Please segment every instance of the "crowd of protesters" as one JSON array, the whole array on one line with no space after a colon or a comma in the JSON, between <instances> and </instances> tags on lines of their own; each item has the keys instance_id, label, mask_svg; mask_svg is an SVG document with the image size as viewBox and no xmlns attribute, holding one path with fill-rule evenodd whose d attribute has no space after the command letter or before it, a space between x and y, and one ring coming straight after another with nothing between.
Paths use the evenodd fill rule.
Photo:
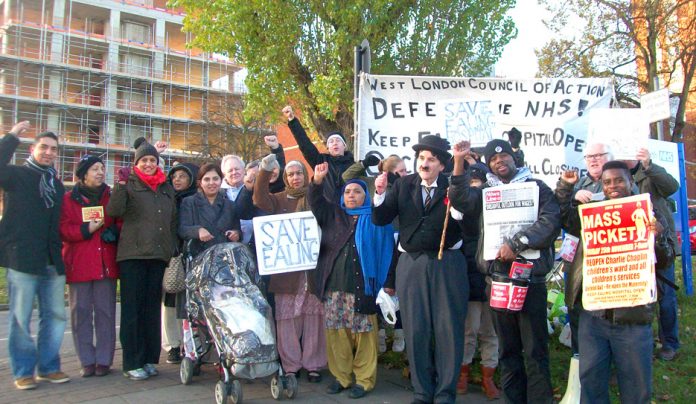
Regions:
<instances>
[{"instance_id":1,"label":"crowd of protesters","mask_svg":"<svg viewBox=\"0 0 696 404\"><path fill-rule=\"evenodd\" d=\"M615 161L606 145L595 144L585 147L586 176L580 177L576 171L563 172L554 191L525 167L519 129L511 128L507 140L491 140L482 150L428 134L414 146L414 174L409 174L403 160L395 155L382 160L371 154L356 163L341 132L326 133L326 153L317 150L290 106L281 110L313 176L299 159L286 162L284 151L276 136L264 137L270 154L247 165L240 156L226 155L219 163L175 164L165 175L161 155L167 144L135 140L133 166L120 169L113 189L105 183L107 167L98 156L87 154L77 162L74 187L67 192L53 167L59 151L59 137L50 131L36 135L25 165L10 165L21 135L30 128L29 122L19 122L0 142L0 187L5 193L5 206L0 226L0 266L7 268L9 295L9 356L16 389L34 389L39 381L63 384L71 378L62 372L59 351L66 324L64 288L67 282L72 333L83 378L110 374L115 352L117 287L120 282L122 373L134 381L157 376L161 350L166 350L168 364L181 362L182 321L186 316L185 295L164 293L161 286L166 265L186 248L193 254L224 241L254 244L252 220L255 216L312 211L322 231L317 269L269 276L266 294L274 308L278 351L285 373L296 375L304 369L309 383L321 382L321 370L327 367L332 377L326 392L333 395L347 389L350 398L360 399L376 387L378 354L386 350L384 325L375 299L380 291L399 297L400 311L393 333L393 351L406 351L415 403L449 403L468 391L471 365L478 346L481 358L482 389L489 400L501 397L508 403L550 403L554 401L550 375L546 277L554 263L554 244L562 231L580 237L579 204L649 192L655 210L650 229L654 231L659 311L659 360L673 360L679 348L674 271L675 234L669 198L679 184L641 148L634 161ZM566 278L565 295L572 332L572 353L579 358L583 403L609 402L610 369L615 366L622 403L649 403L651 395L653 305L594 311L582 308L582 245L571 262L563 262ZM539 188L537 221L505 240L493 261L482 259L482 239L491 229L483 225L483 190L488 187L532 182ZM520 312L493 310L489 304L491 278L507 272L522 251L538 250L538 258L527 261L532 265L526 298ZM35 298L41 320L36 341L32 338L29 326ZM85 219L85 209L103 212ZM499 366L500 389L493 380ZM367 173L376 165L378 174L371 178Z\"/></svg>"}]
</instances>

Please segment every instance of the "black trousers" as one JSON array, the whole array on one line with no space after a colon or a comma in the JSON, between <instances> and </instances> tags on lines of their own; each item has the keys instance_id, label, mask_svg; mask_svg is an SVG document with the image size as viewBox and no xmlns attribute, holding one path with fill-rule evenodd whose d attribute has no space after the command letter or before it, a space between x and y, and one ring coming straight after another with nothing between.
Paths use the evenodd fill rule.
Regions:
<instances>
[{"instance_id":1,"label":"black trousers","mask_svg":"<svg viewBox=\"0 0 696 404\"><path fill-rule=\"evenodd\" d=\"M464 348L464 329L469 291L466 261L459 250L446 250L441 261L434 255L401 253L396 271L396 291L400 299L400 308L414 394L414 398L429 403L454 403L456 399L456 386Z\"/></svg>"},{"instance_id":2,"label":"black trousers","mask_svg":"<svg viewBox=\"0 0 696 404\"><path fill-rule=\"evenodd\" d=\"M553 396L550 377L548 341L549 337L546 319L547 292L545 283L530 284L522 311L513 314L493 310L493 321L499 340L499 362L501 369L501 381L505 402L518 404L535 403L553 403Z\"/></svg>"},{"instance_id":3,"label":"black trousers","mask_svg":"<svg viewBox=\"0 0 696 404\"><path fill-rule=\"evenodd\" d=\"M162 281L166 262L158 260L127 260L119 262L120 278L121 316L120 339L123 352L123 372L141 368L147 363L154 364L159 363L161 338L161 317Z\"/></svg>"}]
</instances>

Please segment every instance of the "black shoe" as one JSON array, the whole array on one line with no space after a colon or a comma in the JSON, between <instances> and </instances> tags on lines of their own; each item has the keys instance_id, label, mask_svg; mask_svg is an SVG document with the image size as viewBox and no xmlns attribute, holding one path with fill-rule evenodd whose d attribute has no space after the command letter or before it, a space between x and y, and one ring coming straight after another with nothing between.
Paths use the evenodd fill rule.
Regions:
<instances>
[{"instance_id":1,"label":"black shoe","mask_svg":"<svg viewBox=\"0 0 696 404\"><path fill-rule=\"evenodd\" d=\"M366 392L362 386L358 384L354 384L350 390L349 397L353 399L358 399L364 397L366 394Z\"/></svg>"},{"instance_id":2,"label":"black shoe","mask_svg":"<svg viewBox=\"0 0 696 404\"><path fill-rule=\"evenodd\" d=\"M166 362L170 364L176 364L180 363L182 359L180 355L180 347L175 347L177 348L173 348L168 352L168 356Z\"/></svg>"},{"instance_id":3,"label":"black shoe","mask_svg":"<svg viewBox=\"0 0 696 404\"><path fill-rule=\"evenodd\" d=\"M337 394L346 389L346 387L344 387L336 380L335 380L327 387L326 392L328 394Z\"/></svg>"},{"instance_id":4,"label":"black shoe","mask_svg":"<svg viewBox=\"0 0 696 404\"><path fill-rule=\"evenodd\" d=\"M322 380L322 376L319 372L315 371L309 371L307 375L308 382L311 383L320 383Z\"/></svg>"},{"instance_id":5,"label":"black shoe","mask_svg":"<svg viewBox=\"0 0 696 404\"><path fill-rule=\"evenodd\" d=\"M660 360L665 361L673 361L676 355L676 351L670 348L666 348L664 347L658 352L657 356Z\"/></svg>"}]
</instances>

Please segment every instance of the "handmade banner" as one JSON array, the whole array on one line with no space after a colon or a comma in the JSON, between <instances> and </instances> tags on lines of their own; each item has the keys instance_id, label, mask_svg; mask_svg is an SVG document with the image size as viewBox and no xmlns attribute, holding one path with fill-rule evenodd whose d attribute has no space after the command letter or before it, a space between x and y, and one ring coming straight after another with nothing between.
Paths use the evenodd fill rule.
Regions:
<instances>
[{"instance_id":1,"label":"handmade banner","mask_svg":"<svg viewBox=\"0 0 696 404\"><path fill-rule=\"evenodd\" d=\"M582 226L582 240L584 249L583 264L583 307L587 310L595 310L637 306L655 302L656 298L654 259L654 236L650 230L650 224L653 218L651 201L649 193L634 196L580 205L579 210Z\"/></svg>"},{"instance_id":2,"label":"handmade banner","mask_svg":"<svg viewBox=\"0 0 696 404\"><path fill-rule=\"evenodd\" d=\"M358 135L356 141L356 155L360 160L370 153L382 158L394 153L405 159L410 173L414 170L414 153L411 147L427 134L434 134L447 139L453 144L462 140L470 140L474 146L481 146L494 137L506 139L509 128L516 127L522 132L521 146L525 154L526 164L536 177L544 180L553 188L561 171L570 168L577 168L584 174L583 150L586 146L586 135L588 123L587 111L597 108L608 108L613 95L612 79L525 79L441 77L369 75L363 73L361 77L358 116Z\"/></svg>"},{"instance_id":3,"label":"handmade banner","mask_svg":"<svg viewBox=\"0 0 696 404\"><path fill-rule=\"evenodd\" d=\"M253 222L257 259L260 274L267 275L313 269L316 267L320 246L321 232L315 218L310 211L295 213L254 217Z\"/></svg>"}]
</instances>

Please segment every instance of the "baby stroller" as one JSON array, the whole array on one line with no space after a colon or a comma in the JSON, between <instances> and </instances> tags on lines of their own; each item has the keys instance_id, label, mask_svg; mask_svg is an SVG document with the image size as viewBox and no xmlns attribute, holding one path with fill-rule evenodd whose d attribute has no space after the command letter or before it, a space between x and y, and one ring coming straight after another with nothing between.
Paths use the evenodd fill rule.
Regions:
<instances>
[{"instance_id":1,"label":"baby stroller","mask_svg":"<svg viewBox=\"0 0 696 404\"><path fill-rule=\"evenodd\" d=\"M295 376L284 376L280 366L275 340L275 332L271 308L258 287L261 281L256 269L253 257L247 246L240 243L224 243L208 248L192 260L186 278L188 320L184 327L184 355L180 370L181 382L187 385L198 371L206 356L210 356L213 345L218 356L215 361L220 378L215 387L216 403L238 403L242 401L242 388L239 379L255 379L273 375L271 382L271 392L274 399L282 399L282 393L289 399L295 398L298 388Z\"/></svg>"}]
</instances>

